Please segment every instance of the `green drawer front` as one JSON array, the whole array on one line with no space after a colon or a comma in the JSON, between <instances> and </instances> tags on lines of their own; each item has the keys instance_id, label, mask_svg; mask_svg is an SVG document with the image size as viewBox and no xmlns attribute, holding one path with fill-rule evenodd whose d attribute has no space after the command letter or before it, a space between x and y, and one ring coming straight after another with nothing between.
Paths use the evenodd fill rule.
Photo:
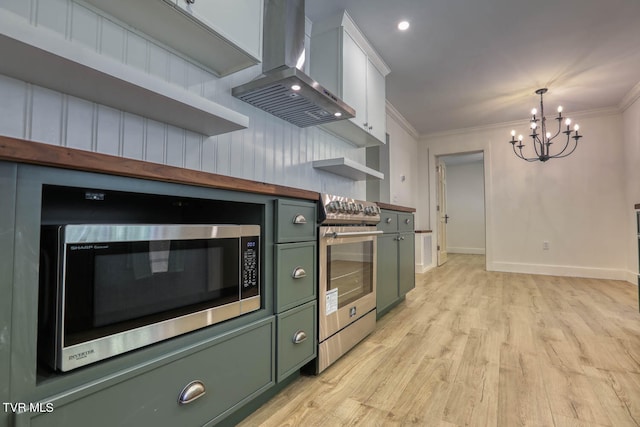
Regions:
<instances>
[{"instance_id":1,"label":"green drawer front","mask_svg":"<svg viewBox=\"0 0 640 427\"><path fill-rule=\"evenodd\" d=\"M414 231L414 215L410 213L399 213L398 216L398 227L399 231L403 232L406 231Z\"/></svg>"},{"instance_id":2,"label":"green drawer front","mask_svg":"<svg viewBox=\"0 0 640 427\"><path fill-rule=\"evenodd\" d=\"M316 321L317 311L316 300L301 306L290 310L277 316L277 378L279 382L285 379L308 362L316 357ZM296 343L294 341L297 335L299 336L302 331L306 335L306 339L302 342Z\"/></svg>"},{"instance_id":3,"label":"green drawer front","mask_svg":"<svg viewBox=\"0 0 640 427\"><path fill-rule=\"evenodd\" d=\"M275 261L276 265L276 312L280 313L286 310L297 306L316 298L317 279L316 278L316 242L312 242L281 244L276 245Z\"/></svg>"},{"instance_id":4,"label":"green drawer front","mask_svg":"<svg viewBox=\"0 0 640 427\"><path fill-rule=\"evenodd\" d=\"M378 224L378 230L381 230L386 233L389 232L394 232L398 231L398 214L395 212L387 210L382 210L380 216L381 220Z\"/></svg>"},{"instance_id":5,"label":"green drawer front","mask_svg":"<svg viewBox=\"0 0 640 427\"><path fill-rule=\"evenodd\" d=\"M276 243L307 241L316 239L317 220L316 207L316 203L284 200L277 200L276 225Z\"/></svg>"},{"instance_id":6,"label":"green drawer front","mask_svg":"<svg viewBox=\"0 0 640 427\"><path fill-rule=\"evenodd\" d=\"M63 395L52 400L54 410L49 413L25 413L16 418L16 426L94 426L98 427L129 426L200 426L226 414L231 409L255 397L274 383L274 350L272 346L275 332L273 317L221 338L216 344L148 372L90 394L80 391L83 397L74 399L72 395ZM177 400L183 388L194 380L202 381L206 389L206 393L191 403L180 405Z\"/></svg>"}]
</instances>

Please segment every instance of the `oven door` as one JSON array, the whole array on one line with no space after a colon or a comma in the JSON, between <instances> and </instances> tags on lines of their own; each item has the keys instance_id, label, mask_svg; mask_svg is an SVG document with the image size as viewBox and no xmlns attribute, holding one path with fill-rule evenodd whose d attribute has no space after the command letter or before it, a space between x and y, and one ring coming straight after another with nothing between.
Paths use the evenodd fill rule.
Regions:
<instances>
[{"instance_id":1,"label":"oven door","mask_svg":"<svg viewBox=\"0 0 640 427\"><path fill-rule=\"evenodd\" d=\"M319 236L319 341L322 342L350 324L376 308L377 236L382 231L377 231L376 227L360 226L321 226Z\"/></svg>"}]
</instances>

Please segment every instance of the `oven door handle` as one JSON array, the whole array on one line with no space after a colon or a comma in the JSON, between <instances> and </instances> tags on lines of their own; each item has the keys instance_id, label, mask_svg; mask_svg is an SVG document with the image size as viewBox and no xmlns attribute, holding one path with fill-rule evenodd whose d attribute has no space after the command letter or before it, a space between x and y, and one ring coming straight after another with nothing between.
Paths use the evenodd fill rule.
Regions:
<instances>
[{"instance_id":1,"label":"oven door handle","mask_svg":"<svg viewBox=\"0 0 640 427\"><path fill-rule=\"evenodd\" d=\"M383 234L383 230L376 230L376 231L354 232L328 232L324 234L324 237L338 238L341 237L350 237L371 236L376 235Z\"/></svg>"}]
</instances>

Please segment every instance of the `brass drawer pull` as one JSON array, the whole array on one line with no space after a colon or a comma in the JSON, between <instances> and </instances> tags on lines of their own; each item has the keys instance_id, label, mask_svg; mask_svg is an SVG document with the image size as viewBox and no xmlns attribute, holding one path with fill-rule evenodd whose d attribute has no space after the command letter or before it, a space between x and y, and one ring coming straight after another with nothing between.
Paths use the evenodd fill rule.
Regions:
<instances>
[{"instance_id":1,"label":"brass drawer pull","mask_svg":"<svg viewBox=\"0 0 640 427\"><path fill-rule=\"evenodd\" d=\"M305 332L300 330L295 333L292 340L294 344L299 344L303 342L307 339L307 336Z\"/></svg>"},{"instance_id":2,"label":"brass drawer pull","mask_svg":"<svg viewBox=\"0 0 640 427\"><path fill-rule=\"evenodd\" d=\"M206 394L206 390L204 385L200 380L195 380L186 385L180 393L179 395L178 402L181 405L185 405L190 403L198 399Z\"/></svg>"},{"instance_id":3,"label":"brass drawer pull","mask_svg":"<svg viewBox=\"0 0 640 427\"><path fill-rule=\"evenodd\" d=\"M292 277L295 279L300 279L306 277L306 271L301 267L297 267L293 270Z\"/></svg>"},{"instance_id":4,"label":"brass drawer pull","mask_svg":"<svg viewBox=\"0 0 640 427\"><path fill-rule=\"evenodd\" d=\"M307 222L307 221L303 214L299 214L294 217L293 222L295 224L306 224Z\"/></svg>"}]
</instances>

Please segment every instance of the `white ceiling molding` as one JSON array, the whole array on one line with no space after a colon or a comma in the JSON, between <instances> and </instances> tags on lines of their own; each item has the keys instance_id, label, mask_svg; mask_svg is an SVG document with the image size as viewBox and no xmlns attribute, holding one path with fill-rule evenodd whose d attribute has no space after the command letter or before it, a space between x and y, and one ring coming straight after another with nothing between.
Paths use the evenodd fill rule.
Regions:
<instances>
[{"instance_id":1,"label":"white ceiling molding","mask_svg":"<svg viewBox=\"0 0 640 427\"><path fill-rule=\"evenodd\" d=\"M416 129L407 121L405 117L401 115L399 111L386 99L386 111L387 115L391 118L397 123L415 139L418 140L420 137L420 135Z\"/></svg>"},{"instance_id":2,"label":"white ceiling molding","mask_svg":"<svg viewBox=\"0 0 640 427\"><path fill-rule=\"evenodd\" d=\"M619 105L619 109L623 112L637 101L640 97L640 82L639 82L624 96Z\"/></svg>"},{"instance_id":3,"label":"white ceiling molding","mask_svg":"<svg viewBox=\"0 0 640 427\"><path fill-rule=\"evenodd\" d=\"M425 141L430 138L451 136L455 135L468 134L474 132L479 132L497 129L501 129L513 127L518 128L527 127L528 119L525 113L522 120L506 122L474 127L456 129L448 131L431 133L420 135L420 141ZM593 117L601 117L621 114L622 111L617 107L609 107L605 108L596 109L572 113L568 115L572 120ZM505 138L511 138L508 134ZM585 126L582 130L586 130Z\"/></svg>"}]
</instances>

